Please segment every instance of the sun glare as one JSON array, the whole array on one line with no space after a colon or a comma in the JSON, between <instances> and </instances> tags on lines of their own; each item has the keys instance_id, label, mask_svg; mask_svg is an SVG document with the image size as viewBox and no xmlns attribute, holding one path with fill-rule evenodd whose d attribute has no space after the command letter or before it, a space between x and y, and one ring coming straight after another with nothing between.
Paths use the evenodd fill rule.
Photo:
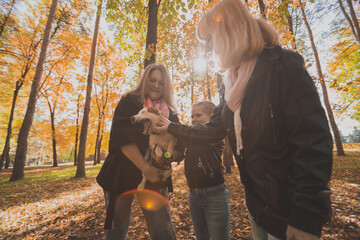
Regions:
<instances>
[{"instance_id":1,"label":"sun glare","mask_svg":"<svg viewBox=\"0 0 360 240\"><path fill-rule=\"evenodd\" d=\"M139 202L140 206L147 210L151 211L155 211L160 209L160 208L169 204L166 198L157 192L151 190L145 189L141 190L132 190L122 194L120 197L122 196L131 195L136 195L137 198Z\"/></svg>"},{"instance_id":2,"label":"sun glare","mask_svg":"<svg viewBox=\"0 0 360 240\"><path fill-rule=\"evenodd\" d=\"M201 56L197 57L194 61L193 66L194 72L198 73L202 72L205 72L207 67L207 61L205 57L204 56Z\"/></svg>"}]
</instances>

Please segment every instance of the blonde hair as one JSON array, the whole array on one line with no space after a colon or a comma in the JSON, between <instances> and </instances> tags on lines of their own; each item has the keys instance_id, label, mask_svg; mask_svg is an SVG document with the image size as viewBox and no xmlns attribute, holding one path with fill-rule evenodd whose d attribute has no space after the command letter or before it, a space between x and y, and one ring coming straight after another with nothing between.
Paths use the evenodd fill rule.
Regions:
<instances>
[{"instance_id":1,"label":"blonde hair","mask_svg":"<svg viewBox=\"0 0 360 240\"><path fill-rule=\"evenodd\" d=\"M162 97L163 99L172 110L176 110L173 101L173 88L170 76L165 66L161 64L149 64L144 70L137 85L131 90L126 94L131 94L138 95L143 105L146 101L147 93L148 95L150 76L151 78L151 73L156 70L159 70L162 74L164 82L164 88Z\"/></svg>"},{"instance_id":2,"label":"blonde hair","mask_svg":"<svg viewBox=\"0 0 360 240\"><path fill-rule=\"evenodd\" d=\"M210 101L202 101L200 102L196 102L198 103L193 104L192 109L193 109L197 107L201 107L207 115L212 116L215 108L215 104Z\"/></svg>"},{"instance_id":3,"label":"blonde hair","mask_svg":"<svg viewBox=\"0 0 360 240\"><path fill-rule=\"evenodd\" d=\"M218 55L220 67L227 69L235 68L239 66L243 60L248 60L257 56L261 53L264 47L274 47L275 45L279 45L279 34L275 28L263 19L255 19L250 13L245 5L239 0L223 0L216 5L202 17L197 27L197 36L200 41L206 41L213 49L216 55Z\"/></svg>"}]
</instances>

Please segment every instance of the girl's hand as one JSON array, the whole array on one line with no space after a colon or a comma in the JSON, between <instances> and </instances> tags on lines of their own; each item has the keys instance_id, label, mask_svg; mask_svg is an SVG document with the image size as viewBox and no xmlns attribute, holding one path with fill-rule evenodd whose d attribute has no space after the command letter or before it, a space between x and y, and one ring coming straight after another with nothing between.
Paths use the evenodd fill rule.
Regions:
<instances>
[{"instance_id":1,"label":"girl's hand","mask_svg":"<svg viewBox=\"0 0 360 240\"><path fill-rule=\"evenodd\" d=\"M168 131L168 127L171 122L167 119L165 118L161 118L161 120L156 124L155 128L155 132L160 133L160 134L167 133Z\"/></svg>"}]
</instances>

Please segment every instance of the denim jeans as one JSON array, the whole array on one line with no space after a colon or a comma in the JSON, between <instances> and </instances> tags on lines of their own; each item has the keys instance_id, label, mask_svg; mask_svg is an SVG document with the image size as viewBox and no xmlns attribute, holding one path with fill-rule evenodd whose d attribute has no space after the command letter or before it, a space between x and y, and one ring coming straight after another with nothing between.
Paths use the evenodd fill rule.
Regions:
<instances>
[{"instance_id":1,"label":"denim jeans","mask_svg":"<svg viewBox=\"0 0 360 240\"><path fill-rule=\"evenodd\" d=\"M248 213L248 216L250 221L252 236L253 240L281 240L281 239L274 236L265 231L264 229L257 225L255 221L251 215L249 211Z\"/></svg>"},{"instance_id":2,"label":"denim jeans","mask_svg":"<svg viewBox=\"0 0 360 240\"><path fill-rule=\"evenodd\" d=\"M190 189L189 198L190 211L196 237L197 240L229 240L230 224L230 213L228 192L225 183L215 186L206 188Z\"/></svg>"},{"instance_id":3,"label":"denim jeans","mask_svg":"<svg viewBox=\"0 0 360 240\"><path fill-rule=\"evenodd\" d=\"M171 220L170 207L166 205L155 211L150 211L145 209L141 207L143 213L147 224L148 230L152 240L176 240L176 236L174 230ZM115 211L111 229L106 229L106 240L125 240L128 229L130 223L131 211L131 205L133 201L134 195L125 195L120 197L118 196L115 203ZM162 194L168 201L168 193L166 189L161 189L156 192ZM108 207L109 201L109 194L105 190L105 198L106 208Z\"/></svg>"}]
</instances>

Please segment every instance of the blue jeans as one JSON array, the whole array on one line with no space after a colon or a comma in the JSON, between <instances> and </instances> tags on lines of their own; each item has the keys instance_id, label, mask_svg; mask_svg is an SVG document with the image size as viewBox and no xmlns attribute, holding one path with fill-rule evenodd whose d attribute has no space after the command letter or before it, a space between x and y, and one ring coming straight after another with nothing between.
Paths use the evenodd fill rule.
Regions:
<instances>
[{"instance_id":1,"label":"blue jeans","mask_svg":"<svg viewBox=\"0 0 360 240\"><path fill-rule=\"evenodd\" d=\"M228 192L225 183L215 186L206 188L190 189L189 198L190 207L190 211L196 237L197 240L209 240L210 238L213 240L229 240L230 224L230 213Z\"/></svg>"},{"instance_id":2,"label":"blue jeans","mask_svg":"<svg viewBox=\"0 0 360 240\"><path fill-rule=\"evenodd\" d=\"M274 236L265 231L264 229L257 225L255 221L251 215L249 211L248 214L248 216L250 221L251 227L252 236L253 240L281 240L281 239Z\"/></svg>"},{"instance_id":3,"label":"blue jeans","mask_svg":"<svg viewBox=\"0 0 360 240\"><path fill-rule=\"evenodd\" d=\"M152 240L176 240L176 236L174 230L171 220L170 207L166 205L155 211L150 211L145 209L141 207L143 213L147 224L148 230ZM116 198L115 207L115 211L111 229L106 229L106 240L125 240L128 229L130 223L131 211L131 205L133 201L134 195L124 195ZM162 194L168 201L168 193L166 189L161 189L156 192ZM106 208L108 207L109 201L109 194L105 190L105 198Z\"/></svg>"}]
</instances>

